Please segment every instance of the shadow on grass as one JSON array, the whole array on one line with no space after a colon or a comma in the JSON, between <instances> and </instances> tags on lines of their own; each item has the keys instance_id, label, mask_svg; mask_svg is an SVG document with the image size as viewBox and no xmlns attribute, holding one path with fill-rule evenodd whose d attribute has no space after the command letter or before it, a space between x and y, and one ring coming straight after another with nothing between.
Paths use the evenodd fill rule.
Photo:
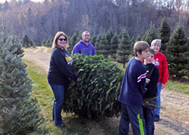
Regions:
<instances>
[{"instance_id":1,"label":"shadow on grass","mask_svg":"<svg viewBox=\"0 0 189 135\"><path fill-rule=\"evenodd\" d=\"M69 116L71 117L67 117L62 121L65 123L67 132L68 132L74 135L74 134L83 135L114 135L118 134L119 118L113 117L114 118L98 119L91 119L75 116Z\"/></svg>"},{"instance_id":2,"label":"shadow on grass","mask_svg":"<svg viewBox=\"0 0 189 135\"><path fill-rule=\"evenodd\" d=\"M66 118L67 119L63 120L66 125L66 129L70 134L71 135L105 135L116 135L118 134L119 126L120 117L115 117L103 119L91 119L75 116L66 117ZM130 130L129 135L132 135L132 130L130 127Z\"/></svg>"},{"instance_id":3,"label":"shadow on grass","mask_svg":"<svg viewBox=\"0 0 189 135\"><path fill-rule=\"evenodd\" d=\"M82 119L76 116L72 115L70 116L69 116L64 119L63 118L63 122L66 126L66 128L65 128L68 134L69 133L71 135L88 135L89 133L87 125L87 121L84 119Z\"/></svg>"}]
</instances>

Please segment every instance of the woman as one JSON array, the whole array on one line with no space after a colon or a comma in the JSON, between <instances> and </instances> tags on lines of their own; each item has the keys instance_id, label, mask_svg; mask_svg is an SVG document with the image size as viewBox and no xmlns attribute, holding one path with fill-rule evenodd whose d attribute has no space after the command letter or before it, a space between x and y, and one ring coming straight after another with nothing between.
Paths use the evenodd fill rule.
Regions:
<instances>
[{"instance_id":1,"label":"woman","mask_svg":"<svg viewBox=\"0 0 189 135\"><path fill-rule=\"evenodd\" d=\"M73 61L70 54L69 54L67 50L68 46L68 39L65 33L63 32L57 32L54 38L52 45L52 52L50 61L50 65L48 73L48 82L50 85L54 94L55 100L54 98L53 111L53 118L55 126L65 127L65 126L62 121L61 113L62 107L64 100L64 92L68 85L70 79L77 81L79 80L75 73L71 71L71 66L73 62Z\"/></svg>"},{"instance_id":2,"label":"woman","mask_svg":"<svg viewBox=\"0 0 189 135\"><path fill-rule=\"evenodd\" d=\"M155 54L153 63L158 67L159 73L159 77L157 85L157 96L158 96L156 100L156 104L157 106L161 106L161 98L160 100L161 89L164 89L165 85L165 84L168 80L169 75L168 70L168 66L167 61L165 55L160 52L159 52L161 45L161 40L159 39L154 39L151 43L151 49L152 47L155 51ZM160 117L160 108L155 108L155 121L159 121Z\"/></svg>"}]
</instances>

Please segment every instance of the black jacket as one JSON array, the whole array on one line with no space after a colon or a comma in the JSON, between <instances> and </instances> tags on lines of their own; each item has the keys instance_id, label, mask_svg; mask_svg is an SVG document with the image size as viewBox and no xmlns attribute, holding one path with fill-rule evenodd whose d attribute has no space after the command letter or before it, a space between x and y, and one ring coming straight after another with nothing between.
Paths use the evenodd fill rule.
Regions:
<instances>
[{"instance_id":1,"label":"black jacket","mask_svg":"<svg viewBox=\"0 0 189 135\"><path fill-rule=\"evenodd\" d=\"M48 82L49 84L64 85L66 87L67 87L69 82L69 78L75 81L77 80L77 77L74 72L71 71L71 66L73 62L73 61L70 54L69 55L68 51L57 48L54 48L52 52L50 61L50 65L47 77L48 78Z\"/></svg>"},{"instance_id":2,"label":"black jacket","mask_svg":"<svg viewBox=\"0 0 189 135\"><path fill-rule=\"evenodd\" d=\"M146 83L146 87L147 89L146 93L145 93L143 98L149 98L156 97L157 95L157 84L159 76L159 71L157 67L153 64L152 63L150 64L145 65L147 73L146 78L150 79L150 82L148 83Z\"/></svg>"}]
</instances>

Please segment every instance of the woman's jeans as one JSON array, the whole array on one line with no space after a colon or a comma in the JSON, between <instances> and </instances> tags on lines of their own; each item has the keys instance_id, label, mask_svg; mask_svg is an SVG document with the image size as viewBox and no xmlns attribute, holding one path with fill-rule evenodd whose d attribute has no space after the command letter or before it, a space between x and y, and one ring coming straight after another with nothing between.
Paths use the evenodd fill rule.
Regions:
<instances>
[{"instance_id":1,"label":"woman's jeans","mask_svg":"<svg viewBox=\"0 0 189 135\"><path fill-rule=\"evenodd\" d=\"M53 109L53 113L52 111L54 123L55 125L59 125L63 124L61 115L62 107L64 100L64 87L65 86L61 85L50 84L51 87L54 94L55 100L54 98Z\"/></svg>"},{"instance_id":2,"label":"woman's jeans","mask_svg":"<svg viewBox=\"0 0 189 135\"><path fill-rule=\"evenodd\" d=\"M161 106L161 96L160 98L161 92L161 82L158 82L157 85L157 95L156 104L157 106ZM156 115L160 115L160 108L156 107L155 109L155 113Z\"/></svg>"}]
</instances>

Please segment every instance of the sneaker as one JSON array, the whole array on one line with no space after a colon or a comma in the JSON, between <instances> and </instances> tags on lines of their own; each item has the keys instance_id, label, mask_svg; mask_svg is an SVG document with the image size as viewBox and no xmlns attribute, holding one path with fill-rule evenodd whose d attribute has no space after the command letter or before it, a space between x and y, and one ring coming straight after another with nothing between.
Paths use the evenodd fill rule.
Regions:
<instances>
[{"instance_id":1,"label":"sneaker","mask_svg":"<svg viewBox=\"0 0 189 135\"><path fill-rule=\"evenodd\" d=\"M157 123L160 119L160 116L159 115L155 115L155 120Z\"/></svg>"},{"instance_id":2,"label":"sneaker","mask_svg":"<svg viewBox=\"0 0 189 135\"><path fill-rule=\"evenodd\" d=\"M61 128L63 128L66 126L64 124L60 124L58 125L54 125Z\"/></svg>"}]
</instances>

